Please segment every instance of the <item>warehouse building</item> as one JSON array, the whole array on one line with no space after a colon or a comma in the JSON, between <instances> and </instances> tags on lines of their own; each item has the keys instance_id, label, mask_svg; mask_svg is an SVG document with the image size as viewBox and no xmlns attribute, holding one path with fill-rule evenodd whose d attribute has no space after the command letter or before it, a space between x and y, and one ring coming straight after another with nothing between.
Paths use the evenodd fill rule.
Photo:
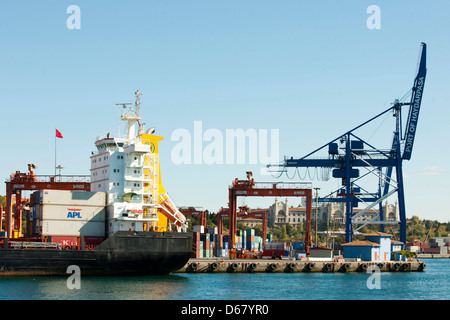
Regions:
<instances>
[{"instance_id":1,"label":"warehouse building","mask_svg":"<svg viewBox=\"0 0 450 320\"><path fill-rule=\"evenodd\" d=\"M343 244L344 251L343 254L344 258L350 259L355 258L359 258L365 261L391 261L392 253L402 250L403 246L403 243L391 239L392 235L380 232L373 232L364 235L365 240L361 240Z\"/></svg>"}]
</instances>

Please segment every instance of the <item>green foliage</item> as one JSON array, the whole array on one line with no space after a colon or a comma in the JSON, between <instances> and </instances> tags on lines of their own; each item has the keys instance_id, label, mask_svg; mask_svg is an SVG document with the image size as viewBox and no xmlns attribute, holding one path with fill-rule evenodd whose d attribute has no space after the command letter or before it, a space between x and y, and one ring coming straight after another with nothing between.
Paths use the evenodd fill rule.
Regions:
<instances>
[{"instance_id":1,"label":"green foliage","mask_svg":"<svg viewBox=\"0 0 450 320\"><path fill-rule=\"evenodd\" d=\"M401 253L399 254L406 256L408 258L413 258L417 257L417 253L415 252L411 252L406 250L402 250L398 252Z\"/></svg>"},{"instance_id":2,"label":"green foliage","mask_svg":"<svg viewBox=\"0 0 450 320\"><path fill-rule=\"evenodd\" d=\"M450 232L450 222L442 223L436 220L420 220L420 217L414 216L407 220L407 231L406 229L407 236L407 240L412 242L416 241L421 242L428 242L430 238L437 237L447 236Z\"/></svg>"}]
</instances>

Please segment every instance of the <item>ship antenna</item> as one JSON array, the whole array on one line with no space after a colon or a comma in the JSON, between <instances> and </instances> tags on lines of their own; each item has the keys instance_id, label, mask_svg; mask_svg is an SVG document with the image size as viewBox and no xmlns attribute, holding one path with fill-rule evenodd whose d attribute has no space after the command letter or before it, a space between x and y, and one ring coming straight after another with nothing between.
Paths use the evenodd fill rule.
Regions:
<instances>
[{"instance_id":1,"label":"ship antenna","mask_svg":"<svg viewBox=\"0 0 450 320\"><path fill-rule=\"evenodd\" d=\"M136 117L140 117L139 113L140 111L140 97L142 94L138 89L135 93L136 98L135 103L135 111Z\"/></svg>"},{"instance_id":2,"label":"ship antenna","mask_svg":"<svg viewBox=\"0 0 450 320\"><path fill-rule=\"evenodd\" d=\"M121 116L121 120L126 121L127 121L128 125L127 132L127 139L131 140L135 139L135 123L137 122L139 123L140 118L139 114L140 104L140 97L142 94L138 89L135 93L136 98L135 105L135 110L131 107L132 103L119 103L115 105L122 105L123 107L122 115ZM127 106L129 106L130 112L126 111Z\"/></svg>"}]
</instances>

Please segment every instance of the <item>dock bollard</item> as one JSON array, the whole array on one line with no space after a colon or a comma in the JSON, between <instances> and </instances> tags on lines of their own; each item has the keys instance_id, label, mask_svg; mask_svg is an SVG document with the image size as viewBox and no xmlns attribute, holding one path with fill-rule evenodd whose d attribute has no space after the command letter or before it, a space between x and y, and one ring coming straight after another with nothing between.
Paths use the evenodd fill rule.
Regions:
<instances>
[{"instance_id":1,"label":"dock bollard","mask_svg":"<svg viewBox=\"0 0 450 320\"><path fill-rule=\"evenodd\" d=\"M214 263L209 264L208 268L208 272L212 272L216 270L218 267L218 263L216 262L212 262Z\"/></svg>"},{"instance_id":2,"label":"dock bollard","mask_svg":"<svg viewBox=\"0 0 450 320\"><path fill-rule=\"evenodd\" d=\"M256 263L250 263L247 267L247 272L253 272L254 269L256 269L257 265Z\"/></svg>"},{"instance_id":3,"label":"dock bollard","mask_svg":"<svg viewBox=\"0 0 450 320\"><path fill-rule=\"evenodd\" d=\"M311 262L307 264L306 264L303 270L306 271L312 271L310 270L314 269L315 265L316 264Z\"/></svg>"},{"instance_id":4,"label":"dock bollard","mask_svg":"<svg viewBox=\"0 0 450 320\"><path fill-rule=\"evenodd\" d=\"M392 271L396 271L400 266L400 263L396 262L398 263L391 264L390 270Z\"/></svg>"},{"instance_id":5,"label":"dock bollard","mask_svg":"<svg viewBox=\"0 0 450 320\"><path fill-rule=\"evenodd\" d=\"M363 272L367 270L368 266L366 263L361 263L363 264L360 264L357 270L361 272Z\"/></svg>"},{"instance_id":6,"label":"dock bollard","mask_svg":"<svg viewBox=\"0 0 450 320\"><path fill-rule=\"evenodd\" d=\"M269 264L268 263L266 270L266 272L271 272L273 271L277 268L277 264L273 263Z\"/></svg>"},{"instance_id":7,"label":"dock bollard","mask_svg":"<svg viewBox=\"0 0 450 320\"><path fill-rule=\"evenodd\" d=\"M283 271L288 272L293 272L296 268L296 264L292 262L288 264L287 263L285 270Z\"/></svg>"},{"instance_id":8,"label":"dock bollard","mask_svg":"<svg viewBox=\"0 0 450 320\"><path fill-rule=\"evenodd\" d=\"M230 264L229 265L227 269L227 272L233 272L237 270L238 266L239 265L235 262L234 262Z\"/></svg>"},{"instance_id":9,"label":"dock bollard","mask_svg":"<svg viewBox=\"0 0 450 320\"><path fill-rule=\"evenodd\" d=\"M345 263L343 264L342 264L338 271L343 272L345 272L349 270L350 269L350 265L349 263Z\"/></svg>"},{"instance_id":10,"label":"dock bollard","mask_svg":"<svg viewBox=\"0 0 450 320\"><path fill-rule=\"evenodd\" d=\"M409 263L405 263L401 265L400 270L400 271L404 271L408 269L410 266L410 264Z\"/></svg>"},{"instance_id":11,"label":"dock bollard","mask_svg":"<svg viewBox=\"0 0 450 320\"><path fill-rule=\"evenodd\" d=\"M328 263L324 264L324 265L322 269L322 271L327 272L331 270L332 269L332 265L331 263Z\"/></svg>"},{"instance_id":12,"label":"dock bollard","mask_svg":"<svg viewBox=\"0 0 450 320\"><path fill-rule=\"evenodd\" d=\"M423 262L422 261L419 265L417 270L419 271L423 271L426 267L426 264Z\"/></svg>"},{"instance_id":13,"label":"dock bollard","mask_svg":"<svg viewBox=\"0 0 450 320\"><path fill-rule=\"evenodd\" d=\"M187 272L195 272L198 268L198 264L195 262L194 262L190 264L189 265L186 269Z\"/></svg>"}]
</instances>

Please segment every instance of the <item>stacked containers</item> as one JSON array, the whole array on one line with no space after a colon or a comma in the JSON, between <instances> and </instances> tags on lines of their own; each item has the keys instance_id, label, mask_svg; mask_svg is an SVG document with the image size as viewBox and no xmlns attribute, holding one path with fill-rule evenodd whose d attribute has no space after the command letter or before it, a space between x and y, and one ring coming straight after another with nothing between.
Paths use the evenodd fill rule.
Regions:
<instances>
[{"instance_id":1,"label":"stacked containers","mask_svg":"<svg viewBox=\"0 0 450 320\"><path fill-rule=\"evenodd\" d=\"M228 247L229 249L230 236L226 235L220 238L217 232L217 227L208 228L198 225L193 225L193 245L191 254L191 258L199 258L222 257L228 257L229 253Z\"/></svg>"},{"instance_id":2,"label":"stacked containers","mask_svg":"<svg viewBox=\"0 0 450 320\"><path fill-rule=\"evenodd\" d=\"M207 228L207 229L202 226L194 226L193 239L193 248L191 257L195 258L224 257L229 257L229 244L231 239L229 235L225 235L221 238L217 233L217 227ZM255 229L248 229L244 230L237 230L235 241L236 249L245 249L251 251L263 251L263 246L264 242L262 237L255 235ZM272 239L272 234L267 238Z\"/></svg>"},{"instance_id":3,"label":"stacked containers","mask_svg":"<svg viewBox=\"0 0 450 320\"><path fill-rule=\"evenodd\" d=\"M48 241L54 242L62 244L63 248L68 247L94 247L101 243L105 237L105 219L106 193L102 192L72 191L60 190L41 190L32 194L30 201L32 208L30 218L30 224L34 234L46 237Z\"/></svg>"},{"instance_id":4,"label":"stacked containers","mask_svg":"<svg viewBox=\"0 0 450 320\"><path fill-rule=\"evenodd\" d=\"M193 243L191 255L191 258L201 258L203 255L203 245L201 241L200 240L200 232L193 232Z\"/></svg>"},{"instance_id":5,"label":"stacked containers","mask_svg":"<svg viewBox=\"0 0 450 320\"><path fill-rule=\"evenodd\" d=\"M254 244L255 238L255 230L253 229L247 229L245 230L246 236L246 244L245 248L248 250L252 250L252 252L255 248Z\"/></svg>"},{"instance_id":6,"label":"stacked containers","mask_svg":"<svg viewBox=\"0 0 450 320\"><path fill-rule=\"evenodd\" d=\"M68 236L105 237L105 215L106 193L102 192L70 191L60 190L42 190L34 195L33 221L35 222L35 233L45 236Z\"/></svg>"},{"instance_id":7,"label":"stacked containers","mask_svg":"<svg viewBox=\"0 0 450 320\"><path fill-rule=\"evenodd\" d=\"M236 249L240 249L242 248L243 236L242 237L243 231L241 230L237 230L236 235L235 241Z\"/></svg>"},{"instance_id":8,"label":"stacked containers","mask_svg":"<svg viewBox=\"0 0 450 320\"><path fill-rule=\"evenodd\" d=\"M243 246L245 244L244 248L251 251L262 251L263 247L263 238L255 235L255 229L246 229L245 234L245 242L243 242Z\"/></svg>"},{"instance_id":9,"label":"stacked containers","mask_svg":"<svg viewBox=\"0 0 450 320\"><path fill-rule=\"evenodd\" d=\"M223 255L221 256L225 257L228 257L229 255L229 247L230 237L229 235L225 235L224 237L223 235Z\"/></svg>"},{"instance_id":10,"label":"stacked containers","mask_svg":"<svg viewBox=\"0 0 450 320\"><path fill-rule=\"evenodd\" d=\"M201 233L200 236L200 240L203 244L203 253L202 257L207 258L211 257L210 256L210 234L208 233Z\"/></svg>"},{"instance_id":11,"label":"stacked containers","mask_svg":"<svg viewBox=\"0 0 450 320\"><path fill-rule=\"evenodd\" d=\"M228 244L230 237L228 236L219 237L218 231L218 227L210 227L212 228L208 228L208 232L210 235L210 240L212 248L212 255L210 256L219 257L228 257L229 252L228 251Z\"/></svg>"}]
</instances>

